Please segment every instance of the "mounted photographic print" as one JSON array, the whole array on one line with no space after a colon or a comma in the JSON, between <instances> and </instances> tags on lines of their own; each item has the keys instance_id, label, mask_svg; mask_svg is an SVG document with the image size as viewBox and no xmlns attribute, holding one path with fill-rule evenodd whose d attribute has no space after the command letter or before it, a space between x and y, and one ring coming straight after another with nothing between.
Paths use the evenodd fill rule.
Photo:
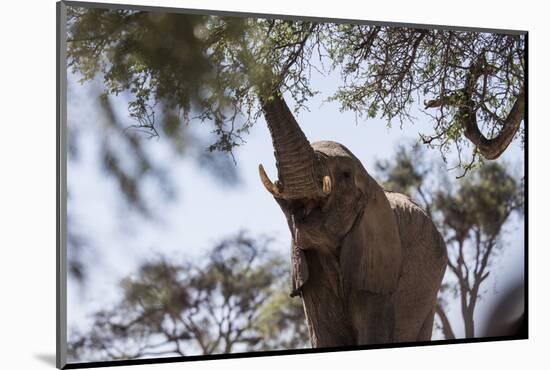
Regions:
<instances>
[{"instance_id":1,"label":"mounted photographic print","mask_svg":"<svg viewBox=\"0 0 550 370\"><path fill-rule=\"evenodd\" d=\"M527 338L526 269L527 32L409 24L60 1L58 8L58 251L57 367L69 368L366 349L410 346Z\"/></svg>"}]
</instances>

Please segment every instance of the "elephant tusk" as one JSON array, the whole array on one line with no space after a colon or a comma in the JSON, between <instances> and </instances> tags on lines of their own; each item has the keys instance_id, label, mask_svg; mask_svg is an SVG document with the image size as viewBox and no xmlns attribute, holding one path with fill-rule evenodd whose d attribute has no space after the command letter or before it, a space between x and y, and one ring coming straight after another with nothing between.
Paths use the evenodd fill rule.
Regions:
<instances>
[{"instance_id":1,"label":"elephant tusk","mask_svg":"<svg viewBox=\"0 0 550 370\"><path fill-rule=\"evenodd\" d=\"M280 196L281 194L277 185L272 183L268 176L267 175L261 163L259 166L259 174L262 182L267 191L271 193L272 195L276 196Z\"/></svg>"},{"instance_id":2,"label":"elephant tusk","mask_svg":"<svg viewBox=\"0 0 550 370\"><path fill-rule=\"evenodd\" d=\"M326 195L330 194L331 190L331 178L328 176L324 176L323 179L323 193Z\"/></svg>"}]
</instances>

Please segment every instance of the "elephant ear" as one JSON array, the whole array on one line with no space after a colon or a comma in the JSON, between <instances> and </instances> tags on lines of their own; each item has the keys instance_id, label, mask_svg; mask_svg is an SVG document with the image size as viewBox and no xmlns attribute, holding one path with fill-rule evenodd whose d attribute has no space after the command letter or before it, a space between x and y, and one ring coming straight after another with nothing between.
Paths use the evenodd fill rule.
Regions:
<instances>
[{"instance_id":1,"label":"elephant ear","mask_svg":"<svg viewBox=\"0 0 550 370\"><path fill-rule=\"evenodd\" d=\"M382 189L368 174L355 183L362 191L362 197L367 200L363 210L359 215L351 229L342 241L340 252L340 263L344 280L355 290L364 290L378 294L390 294L396 289L401 267L402 256L401 243L396 218Z\"/></svg>"},{"instance_id":2,"label":"elephant ear","mask_svg":"<svg viewBox=\"0 0 550 370\"><path fill-rule=\"evenodd\" d=\"M300 290L307 280L309 276L309 272L305 254L303 250L296 246L292 240L291 245L291 289L290 296L292 297L300 295Z\"/></svg>"}]
</instances>

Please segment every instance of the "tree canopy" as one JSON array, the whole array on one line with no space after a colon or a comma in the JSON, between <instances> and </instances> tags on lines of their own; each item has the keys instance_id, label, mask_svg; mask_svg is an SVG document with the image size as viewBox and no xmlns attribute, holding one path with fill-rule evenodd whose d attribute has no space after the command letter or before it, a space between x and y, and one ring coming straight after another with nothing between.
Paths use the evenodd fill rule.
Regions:
<instances>
[{"instance_id":1,"label":"tree canopy","mask_svg":"<svg viewBox=\"0 0 550 370\"><path fill-rule=\"evenodd\" d=\"M94 313L92 329L84 333L74 332L69 341L69 354L76 361L133 359L154 356L181 356L239 352L244 351L303 348L308 345L308 333L300 300L289 298L289 275L286 260L268 248L269 240L252 238L243 233L224 240L207 252L203 261L176 263L163 258L143 263L135 274L130 275L121 282L123 294L117 305Z\"/></svg>"},{"instance_id":2,"label":"tree canopy","mask_svg":"<svg viewBox=\"0 0 550 370\"><path fill-rule=\"evenodd\" d=\"M419 102L434 123L433 132L422 134L423 141L445 153L454 147L459 153L473 145L474 149L467 161L460 160L463 166L470 169L480 155L488 159L498 158L515 137L522 134L525 94L525 35L518 34L330 23L262 18L228 17L166 13L155 11L89 9L68 7L68 46L69 66L85 80L101 74L108 92L112 94L128 91L134 96L128 107L137 127L157 136L164 123L158 113L160 106L175 111L181 123L196 118L211 125L217 139L209 146L210 150L230 151L244 143L244 136L261 113L257 100L266 85L280 90L294 100L296 109L307 108L307 100L317 93L311 86L312 73L341 73L342 81L337 91L328 92L328 99L339 102L342 110L349 110L365 118L379 117L402 124L412 119Z\"/></svg>"}]
</instances>

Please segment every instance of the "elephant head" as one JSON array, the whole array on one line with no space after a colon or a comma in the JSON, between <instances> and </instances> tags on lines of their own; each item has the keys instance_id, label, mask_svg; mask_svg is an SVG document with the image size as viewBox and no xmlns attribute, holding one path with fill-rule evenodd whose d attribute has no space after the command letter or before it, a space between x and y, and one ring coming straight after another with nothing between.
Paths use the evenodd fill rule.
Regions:
<instances>
[{"instance_id":1,"label":"elephant head","mask_svg":"<svg viewBox=\"0 0 550 370\"><path fill-rule=\"evenodd\" d=\"M353 288L368 290L375 293L387 293L396 288L401 259L401 245L395 217L383 190L368 174L358 159L344 146L335 142L325 141L310 144L280 95L276 94L266 103L262 104L273 142L279 179L273 184L260 164L259 170L261 179L265 187L275 198L287 219L294 243L298 249L333 255L339 259L343 280ZM294 294L301 286L295 286Z\"/></svg>"}]
</instances>

